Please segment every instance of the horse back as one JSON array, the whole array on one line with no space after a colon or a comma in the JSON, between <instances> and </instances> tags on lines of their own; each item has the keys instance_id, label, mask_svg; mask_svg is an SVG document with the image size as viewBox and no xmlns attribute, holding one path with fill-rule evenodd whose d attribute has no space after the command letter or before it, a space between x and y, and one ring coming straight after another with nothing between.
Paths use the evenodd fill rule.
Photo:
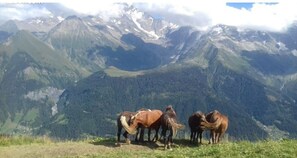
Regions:
<instances>
[{"instance_id":1,"label":"horse back","mask_svg":"<svg viewBox=\"0 0 297 158\"><path fill-rule=\"evenodd\" d=\"M142 124L143 126L148 127L154 126L158 126L160 118L162 114L162 111L158 110L152 110L150 111L143 111L137 118L137 122Z\"/></svg>"}]
</instances>

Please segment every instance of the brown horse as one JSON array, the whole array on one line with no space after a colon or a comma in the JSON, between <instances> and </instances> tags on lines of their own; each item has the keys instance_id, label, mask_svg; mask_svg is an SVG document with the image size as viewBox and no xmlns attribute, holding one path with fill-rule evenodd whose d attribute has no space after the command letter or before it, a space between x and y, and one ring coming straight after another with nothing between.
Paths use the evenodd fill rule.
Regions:
<instances>
[{"instance_id":1,"label":"brown horse","mask_svg":"<svg viewBox=\"0 0 297 158\"><path fill-rule=\"evenodd\" d=\"M180 129L184 127L182 124L178 124L177 121L177 117L175 112L172 106L171 105L167 106L165 111L162 115L161 118L161 122L162 132L161 137L163 137L164 141L164 149L166 150L168 146L168 149L172 150L171 147L172 142L173 144L173 136L175 136L178 128L179 129ZM166 134L167 130L169 130L169 134L166 140Z\"/></svg>"},{"instance_id":2,"label":"brown horse","mask_svg":"<svg viewBox=\"0 0 297 158\"><path fill-rule=\"evenodd\" d=\"M189 117L188 122L191 132L190 141L193 142L197 142L198 140L198 136L200 139L199 143L202 144L202 134L204 130L200 124L202 124L200 123L206 119L205 116L205 114L199 111L198 111L194 113Z\"/></svg>"},{"instance_id":3,"label":"brown horse","mask_svg":"<svg viewBox=\"0 0 297 158\"><path fill-rule=\"evenodd\" d=\"M120 120L122 124L126 131L130 134L136 134L138 125L141 125L146 128L153 129L155 129L156 133L154 139L157 140L158 140L158 133L160 126L160 118L162 114L162 111L158 110L151 110L147 111L140 111L131 117L131 122L130 127L128 124L126 120L128 119L124 116L121 116ZM150 136L150 130L149 132L149 138Z\"/></svg>"},{"instance_id":4,"label":"brown horse","mask_svg":"<svg viewBox=\"0 0 297 158\"><path fill-rule=\"evenodd\" d=\"M221 138L224 134L226 131L228 127L228 117L222 114L216 110L213 111L206 115L206 121L202 122L201 125L202 126L206 128L206 129L210 129L210 138L209 143L212 144L210 143L216 144L214 143L219 143Z\"/></svg>"}]
</instances>

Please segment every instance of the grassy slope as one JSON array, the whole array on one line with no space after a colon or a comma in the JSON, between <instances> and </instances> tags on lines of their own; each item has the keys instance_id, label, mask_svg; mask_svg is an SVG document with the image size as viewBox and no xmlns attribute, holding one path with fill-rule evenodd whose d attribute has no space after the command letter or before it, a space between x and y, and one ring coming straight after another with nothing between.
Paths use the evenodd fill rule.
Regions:
<instances>
[{"instance_id":1,"label":"grassy slope","mask_svg":"<svg viewBox=\"0 0 297 158\"><path fill-rule=\"evenodd\" d=\"M155 144L136 145L136 144L117 146L113 145L116 143L112 140L107 140L103 139L79 141L54 141L47 138L28 138L24 137L12 138L0 138L0 155L8 158L12 157L16 158L21 157L297 157L297 140L268 141L254 142L226 142L216 145L212 145L204 144L200 146L190 145L185 140L175 140L176 144L172 152L169 150L163 151L163 145L159 143Z\"/></svg>"}]
</instances>

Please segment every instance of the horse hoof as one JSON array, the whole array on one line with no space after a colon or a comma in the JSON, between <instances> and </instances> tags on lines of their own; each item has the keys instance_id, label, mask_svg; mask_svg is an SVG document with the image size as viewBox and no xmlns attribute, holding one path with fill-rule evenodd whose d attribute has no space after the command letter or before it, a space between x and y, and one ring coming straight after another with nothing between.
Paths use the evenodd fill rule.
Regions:
<instances>
[{"instance_id":1,"label":"horse hoof","mask_svg":"<svg viewBox=\"0 0 297 158\"><path fill-rule=\"evenodd\" d=\"M115 143L115 146L121 147L122 146L121 143Z\"/></svg>"}]
</instances>

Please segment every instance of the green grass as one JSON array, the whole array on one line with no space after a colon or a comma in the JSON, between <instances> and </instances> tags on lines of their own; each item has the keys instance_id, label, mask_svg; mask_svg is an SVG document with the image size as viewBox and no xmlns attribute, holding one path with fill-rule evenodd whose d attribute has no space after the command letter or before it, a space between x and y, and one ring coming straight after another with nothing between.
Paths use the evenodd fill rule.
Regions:
<instances>
[{"instance_id":1,"label":"green grass","mask_svg":"<svg viewBox=\"0 0 297 158\"><path fill-rule=\"evenodd\" d=\"M13 128L14 130L18 125L23 115L23 112L20 112L16 113L16 114L13 119L9 118L7 118L7 119L3 125L1 126L0 127L0 132L2 133L9 134L7 133L11 133L13 132Z\"/></svg>"},{"instance_id":2,"label":"green grass","mask_svg":"<svg viewBox=\"0 0 297 158\"><path fill-rule=\"evenodd\" d=\"M138 71L132 72L134 71L129 71L121 70L115 67L111 66L110 67L104 70L104 72L108 74L109 76L114 77L134 77L140 75L144 74L143 73L143 71Z\"/></svg>"},{"instance_id":3,"label":"green grass","mask_svg":"<svg viewBox=\"0 0 297 158\"><path fill-rule=\"evenodd\" d=\"M48 143L53 141L50 138L46 137L39 137L23 136L14 136L4 135L0 135L0 147L15 145L22 145L31 144L35 143L42 144Z\"/></svg>"},{"instance_id":4,"label":"green grass","mask_svg":"<svg viewBox=\"0 0 297 158\"><path fill-rule=\"evenodd\" d=\"M25 121L34 122L35 118L37 118L38 114L39 114L39 110L37 108L33 108L27 112L23 119Z\"/></svg>"},{"instance_id":5,"label":"green grass","mask_svg":"<svg viewBox=\"0 0 297 158\"><path fill-rule=\"evenodd\" d=\"M20 137L1 137L0 139L0 155L3 155L8 158L12 157L71 157L85 158L92 157L90 158L109 157L127 157L159 158L164 157L168 158L193 157L226 157L230 158L250 157L254 158L263 157L275 158L282 157L297 157L297 140L292 140L266 141L250 142L246 141L234 142L224 142L220 144L210 145L206 141L201 145L190 144L188 140L174 140L175 143L172 151L170 150L164 150L163 144L159 142L155 143L133 144L128 145L123 143L121 146L115 145L115 139L98 138L75 141L53 141L46 137L44 138L40 137L34 138L18 136Z\"/></svg>"}]
</instances>

